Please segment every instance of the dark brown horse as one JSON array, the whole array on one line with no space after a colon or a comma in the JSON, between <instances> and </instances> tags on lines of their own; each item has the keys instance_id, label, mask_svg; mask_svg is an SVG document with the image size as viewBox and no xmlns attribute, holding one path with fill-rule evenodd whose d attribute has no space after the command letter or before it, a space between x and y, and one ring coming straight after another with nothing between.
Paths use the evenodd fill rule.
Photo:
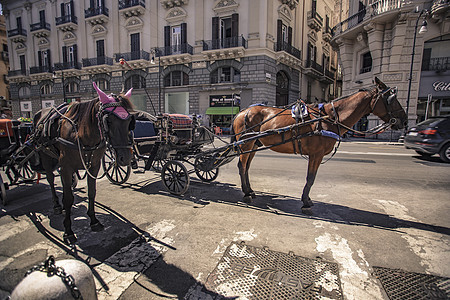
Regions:
<instances>
[{"instance_id":1,"label":"dark brown horse","mask_svg":"<svg viewBox=\"0 0 450 300\"><path fill-rule=\"evenodd\" d=\"M369 91L361 91L349 96L323 105L322 109L316 109L316 115L310 114L308 119L325 118L315 122L311 121L307 125L295 127L283 135L279 134L266 136L256 140L252 139L240 146L242 152L255 150L262 145L267 146L278 145L269 149L282 153L298 153L309 157L306 183L303 190L302 199L303 205L302 209L309 210L313 204L309 196L310 190L316 177L317 171L324 156L332 152L337 140L365 115L372 113L379 117L385 122L389 123L393 129L402 129L407 121L407 116L396 97L396 91L389 88L377 78L375 78L376 87ZM254 106L241 111L235 118L232 125L233 130L236 134L236 139L244 138L253 132L262 132L268 130L280 128L296 124L296 120L291 116L291 110L286 111L280 108L261 106ZM245 202L250 202L255 196L254 191L251 189L248 174L251 162L256 152L250 152L240 155L238 165ZM290 139L294 141L284 143L282 142ZM312 105L308 111L314 111Z\"/></svg>"},{"instance_id":2,"label":"dark brown horse","mask_svg":"<svg viewBox=\"0 0 450 300\"><path fill-rule=\"evenodd\" d=\"M62 209L55 191L53 172L59 164L63 191L63 207L65 211L64 228L64 241L68 244L76 243L77 239L71 228L71 208L74 202L74 197L72 189L72 182L75 172L79 170L87 170L87 178L89 206L87 214L90 218L90 226L93 231L103 231L103 226L95 216L94 208L96 192L96 180L107 144L111 146L115 151L117 162L121 165L128 165L132 157L131 147L129 137L129 131L134 127L134 116L129 113L132 109L132 105L129 99L132 89L123 95L107 95L97 87L94 82L94 87L100 97L87 102L72 102L63 115L59 110L55 113L60 121L48 126L51 119L44 111L36 113L33 124L37 124L36 130L41 132L36 138L37 142L39 167L31 162L40 171L44 171L51 187L55 213L61 213Z\"/></svg>"}]
</instances>

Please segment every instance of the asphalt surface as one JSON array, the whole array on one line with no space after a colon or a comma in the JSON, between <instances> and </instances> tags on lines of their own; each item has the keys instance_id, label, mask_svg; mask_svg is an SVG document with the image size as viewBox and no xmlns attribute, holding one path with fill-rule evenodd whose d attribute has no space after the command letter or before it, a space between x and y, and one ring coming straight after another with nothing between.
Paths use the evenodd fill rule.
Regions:
<instances>
[{"instance_id":1,"label":"asphalt surface","mask_svg":"<svg viewBox=\"0 0 450 300\"><path fill-rule=\"evenodd\" d=\"M450 219L450 165L440 162L438 158L424 160L400 145L381 142L363 143L343 142L336 155L321 167L311 193L314 206L312 215L304 215L301 210L300 195L305 181L307 161L295 155L283 155L268 151L257 154L250 172L250 181L258 196L249 206L241 202L242 194L235 161L221 168L218 179L211 183L203 183L192 174L189 191L183 196L176 197L166 191L157 172L142 172L142 167L133 173L127 183L121 186L111 184L105 178L98 180L96 212L99 219L105 226L105 230L97 233L90 231L87 210L87 190L85 181L81 181L75 191L76 198L73 227L79 241L75 248L66 247L62 241L62 216L53 213L49 187L44 180L37 184L27 184L12 188L7 192L11 203L0 209L0 299L7 296L31 267L53 254L57 259L76 258L90 265L96 281L98 299L220 299L220 294L202 287L232 242L238 242L313 259L318 258L338 264L340 284L344 299L388 299L372 268L378 266L446 277L450 277ZM59 195L62 190L57 179Z\"/></svg>"}]
</instances>

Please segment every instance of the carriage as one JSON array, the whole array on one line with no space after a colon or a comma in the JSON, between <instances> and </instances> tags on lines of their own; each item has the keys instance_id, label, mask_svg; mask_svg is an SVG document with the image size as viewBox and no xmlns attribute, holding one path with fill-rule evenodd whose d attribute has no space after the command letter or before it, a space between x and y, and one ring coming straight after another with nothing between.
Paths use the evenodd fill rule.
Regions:
<instances>
[{"instance_id":1,"label":"carriage","mask_svg":"<svg viewBox=\"0 0 450 300\"><path fill-rule=\"evenodd\" d=\"M5 178L0 174L0 195L3 206L7 204L7 196L6 191L12 186L32 181L36 177L36 173L32 170L24 152L20 150L25 143L32 130L32 123L23 123L17 120L4 119L0 119L0 165L3 169L3 175L7 177Z\"/></svg>"},{"instance_id":2,"label":"carriage","mask_svg":"<svg viewBox=\"0 0 450 300\"><path fill-rule=\"evenodd\" d=\"M125 166L118 166L114 152L109 146L101 163L107 177L113 184L122 184L127 181L133 168L137 170L139 161L144 161L144 171L153 170L161 173L161 180L169 192L176 195L182 195L187 191L190 181L189 175L195 173L200 180L207 182L215 180L219 173L219 168L204 168L203 154L205 147L213 143L215 135L206 127L199 124L196 117L192 118L186 115L178 114L161 114L156 117L145 112L139 111L135 114L136 121L135 129L131 131L131 138L133 142L133 157L131 165Z\"/></svg>"}]
</instances>

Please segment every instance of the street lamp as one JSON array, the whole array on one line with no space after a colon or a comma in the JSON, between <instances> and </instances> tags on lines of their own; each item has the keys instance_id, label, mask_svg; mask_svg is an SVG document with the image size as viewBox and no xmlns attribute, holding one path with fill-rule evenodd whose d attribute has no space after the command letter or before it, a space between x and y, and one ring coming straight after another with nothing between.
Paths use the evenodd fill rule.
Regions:
<instances>
[{"instance_id":1,"label":"street lamp","mask_svg":"<svg viewBox=\"0 0 450 300\"><path fill-rule=\"evenodd\" d=\"M159 113L161 113L161 77L160 79L161 75L161 58L157 48L154 48L152 51L153 56L151 58L151 64L155 64L155 58L156 56L160 57L158 59L158 105Z\"/></svg>"},{"instance_id":2,"label":"street lamp","mask_svg":"<svg viewBox=\"0 0 450 300\"><path fill-rule=\"evenodd\" d=\"M405 127L404 136L408 130L409 116L409 110L410 98L412 81L413 63L414 65L415 48L416 44L417 30L420 18L424 15L422 25L419 31L419 35L420 34L427 32L427 22L425 19L428 14L428 10L424 9L422 9L419 14L419 15L416 20L414 30L414 34L412 50L411 59L410 69L408 83L408 89L406 103L406 110L407 122ZM417 7L416 6L415 13L419 12Z\"/></svg>"}]
</instances>

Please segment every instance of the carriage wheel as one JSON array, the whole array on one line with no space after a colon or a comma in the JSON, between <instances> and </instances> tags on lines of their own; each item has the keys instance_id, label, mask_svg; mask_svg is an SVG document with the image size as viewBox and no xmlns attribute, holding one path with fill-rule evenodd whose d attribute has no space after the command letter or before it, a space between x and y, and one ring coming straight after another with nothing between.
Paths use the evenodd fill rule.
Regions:
<instances>
[{"instance_id":1,"label":"carriage wheel","mask_svg":"<svg viewBox=\"0 0 450 300\"><path fill-rule=\"evenodd\" d=\"M2 202L2 203L5 207L7 205L7 201L6 188L5 184L2 179L0 175L0 195Z\"/></svg>"},{"instance_id":2,"label":"carriage wheel","mask_svg":"<svg viewBox=\"0 0 450 300\"><path fill-rule=\"evenodd\" d=\"M25 160L27 155L22 148L22 151L16 152L11 158L8 162L8 165L5 171L10 179L12 184L16 183L21 179L25 181L29 181L34 180L37 174L36 171L32 170L29 160Z\"/></svg>"},{"instance_id":3,"label":"carriage wheel","mask_svg":"<svg viewBox=\"0 0 450 300\"><path fill-rule=\"evenodd\" d=\"M163 183L170 193L177 195L181 195L185 193L189 186L190 180L188 172L186 168L183 164L178 161L170 160L163 167L161 172L161 176Z\"/></svg>"},{"instance_id":4,"label":"carriage wheel","mask_svg":"<svg viewBox=\"0 0 450 300\"><path fill-rule=\"evenodd\" d=\"M198 157L195 159L194 166L195 172L199 179L200 179L204 182L210 182L215 180L218 176L219 172L219 168L209 169L206 165L205 159L202 157Z\"/></svg>"},{"instance_id":5,"label":"carriage wheel","mask_svg":"<svg viewBox=\"0 0 450 300\"><path fill-rule=\"evenodd\" d=\"M36 177L37 173L31 169L30 163L27 161L20 167L21 166L17 166L18 173L20 178L24 180L34 180Z\"/></svg>"},{"instance_id":6,"label":"carriage wheel","mask_svg":"<svg viewBox=\"0 0 450 300\"><path fill-rule=\"evenodd\" d=\"M162 167L170 160L166 159L163 159L161 160L155 160L152 165L153 170L159 173L162 171Z\"/></svg>"},{"instance_id":7,"label":"carriage wheel","mask_svg":"<svg viewBox=\"0 0 450 300\"><path fill-rule=\"evenodd\" d=\"M108 147L102 160L103 171L107 174L105 174L109 181L115 184L121 184L125 183L128 179L131 173L131 165L124 166L120 166L117 162L114 150Z\"/></svg>"}]
</instances>

